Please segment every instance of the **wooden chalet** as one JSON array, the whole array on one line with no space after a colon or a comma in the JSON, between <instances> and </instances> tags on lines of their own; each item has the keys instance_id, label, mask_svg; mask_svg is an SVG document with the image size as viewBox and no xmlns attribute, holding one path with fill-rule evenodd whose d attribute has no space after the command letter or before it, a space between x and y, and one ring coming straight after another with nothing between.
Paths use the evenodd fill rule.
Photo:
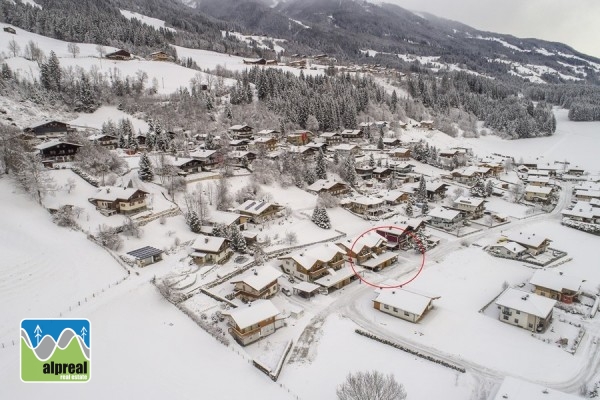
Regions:
<instances>
[{"instance_id":1,"label":"wooden chalet","mask_svg":"<svg viewBox=\"0 0 600 400\"><path fill-rule=\"evenodd\" d=\"M311 185L307 187L307 191L317 195L327 193L333 196L341 196L346 194L350 192L350 187L345 183L332 180L327 180L321 179L316 181Z\"/></svg>"},{"instance_id":2,"label":"wooden chalet","mask_svg":"<svg viewBox=\"0 0 600 400\"><path fill-rule=\"evenodd\" d=\"M271 152L276 150L278 145L278 139L274 137L264 136L266 137L259 137L254 140L250 147L254 150L259 151Z\"/></svg>"},{"instance_id":3,"label":"wooden chalet","mask_svg":"<svg viewBox=\"0 0 600 400\"><path fill-rule=\"evenodd\" d=\"M541 235L536 235L535 233L527 232L519 231L521 232L509 232L503 235L503 240L511 241L517 243L526 248L528 253L534 256L545 252L548 248L551 240Z\"/></svg>"},{"instance_id":4,"label":"wooden chalet","mask_svg":"<svg viewBox=\"0 0 600 400\"><path fill-rule=\"evenodd\" d=\"M163 51L157 51L159 52L154 52L148 55L147 59L151 61L172 61L174 60L172 56L171 56L167 53Z\"/></svg>"},{"instance_id":5,"label":"wooden chalet","mask_svg":"<svg viewBox=\"0 0 600 400\"><path fill-rule=\"evenodd\" d=\"M139 189L118 187L101 187L88 201L96 206L96 209L105 215L111 215L116 213L123 214L133 214L145 210L147 207L146 198L147 192Z\"/></svg>"},{"instance_id":6,"label":"wooden chalet","mask_svg":"<svg viewBox=\"0 0 600 400\"><path fill-rule=\"evenodd\" d=\"M197 150L197 151L190 153L190 157L201 162L200 166L202 170L210 170L214 168L221 163L222 158L219 152L215 150Z\"/></svg>"},{"instance_id":7,"label":"wooden chalet","mask_svg":"<svg viewBox=\"0 0 600 400\"><path fill-rule=\"evenodd\" d=\"M256 224L259 224L271 219L275 218L277 214L284 208L277 204L263 201L247 200L235 209L236 211L243 216L248 217L250 221Z\"/></svg>"},{"instance_id":8,"label":"wooden chalet","mask_svg":"<svg viewBox=\"0 0 600 400\"><path fill-rule=\"evenodd\" d=\"M243 63L249 65L265 65L267 64L267 60L263 58L260 58L256 59L243 59Z\"/></svg>"},{"instance_id":9,"label":"wooden chalet","mask_svg":"<svg viewBox=\"0 0 600 400\"><path fill-rule=\"evenodd\" d=\"M351 260L357 265L375 271L379 271L392 265L397 261L398 254L387 251L388 247L387 239L375 232L371 231L358 237L341 241L336 243L345 253L345 260Z\"/></svg>"},{"instance_id":10,"label":"wooden chalet","mask_svg":"<svg viewBox=\"0 0 600 400\"><path fill-rule=\"evenodd\" d=\"M539 295L565 303L570 304L577 300L579 295L581 294L581 286L584 280L563 274L563 272L548 270L537 270L529 281L535 288L535 293Z\"/></svg>"},{"instance_id":11,"label":"wooden chalet","mask_svg":"<svg viewBox=\"0 0 600 400\"><path fill-rule=\"evenodd\" d=\"M482 218L485 210L485 205L484 207L485 200L481 198L460 196L453 203L452 208L462 212L469 218L474 219Z\"/></svg>"},{"instance_id":12,"label":"wooden chalet","mask_svg":"<svg viewBox=\"0 0 600 400\"><path fill-rule=\"evenodd\" d=\"M387 210L382 199L362 196L357 198L345 199L340 202L342 206L357 214L359 214L365 217L376 217L380 216L385 213Z\"/></svg>"},{"instance_id":13,"label":"wooden chalet","mask_svg":"<svg viewBox=\"0 0 600 400\"><path fill-rule=\"evenodd\" d=\"M57 138L65 136L65 135L74 131L68 124L63 122L52 120L45 121L39 122L33 124L29 126L24 129L24 133L32 135L40 139L51 138Z\"/></svg>"},{"instance_id":14,"label":"wooden chalet","mask_svg":"<svg viewBox=\"0 0 600 400\"><path fill-rule=\"evenodd\" d=\"M325 132L320 135L321 138L325 140L325 143L329 146L334 146L341 143L342 141L342 137L339 133L335 132Z\"/></svg>"},{"instance_id":15,"label":"wooden chalet","mask_svg":"<svg viewBox=\"0 0 600 400\"><path fill-rule=\"evenodd\" d=\"M378 179L376 180L382 181L387 179L391 177L393 173L393 170L387 167L375 167L372 172L373 178Z\"/></svg>"},{"instance_id":16,"label":"wooden chalet","mask_svg":"<svg viewBox=\"0 0 600 400\"><path fill-rule=\"evenodd\" d=\"M327 274L328 269L338 270L342 267L345 261L343 255L343 251L337 246L331 243L324 243L315 247L299 251L279 258L282 262L281 268L287 273L301 280L312 282Z\"/></svg>"},{"instance_id":17,"label":"wooden chalet","mask_svg":"<svg viewBox=\"0 0 600 400\"><path fill-rule=\"evenodd\" d=\"M386 239L388 249L393 249L406 250L411 248L413 234L420 231L424 228L424 224L422 220L418 219L411 219L395 225L396 228L377 228L376 233Z\"/></svg>"},{"instance_id":18,"label":"wooden chalet","mask_svg":"<svg viewBox=\"0 0 600 400\"><path fill-rule=\"evenodd\" d=\"M282 274L282 272L270 266L266 266L259 268L254 268L250 271L242 275L231 280L230 283L236 285L234 290L235 296L245 301L253 301L257 299L266 299L275 295L279 291L278 279Z\"/></svg>"},{"instance_id":19,"label":"wooden chalet","mask_svg":"<svg viewBox=\"0 0 600 400\"><path fill-rule=\"evenodd\" d=\"M392 159L402 161L406 161L410 160L411 154L411 150L407 148L396 147L388 151L389 155Z\"/></svg>"},{"instance_id":20,"label":"wooden chalet","mask_svg":"<svg viewBox=\"0 0 600 400\"><path fill-rule=\"evenodd\" d=\"M272 334L279 328L285 325L283 319L279 317L280 313L276 306L269 300L260 299L248 304L231 310L223 311L222 314L228 318L229 332L232 336L240 345L245 346Z\"/></svg>"},{"instance_id":21,"label":"wooden chalet","mask_svg":"<svg viewBox=\"0 0 600 400\"><path fill-rule=\"evenodd\" d=\"M301 146L305 145L310 142L313 136L312 132L305 130L296 130L291 132L287 135L286 140L290 145Z\"/></svg>"},{"instance_id":22,"label":"wooden chalet","mask_svg":"<svg viewBox=\"0 0 600 400\"><path fill-rule=\"evenodd\" d=\"M108 149L116 149L118 145L118 137L101 133L96 134L92 134L86 138L91 142L97 144Z\"/></svg>"},{"instance_id":23,"label":"wooden chalet","mask_svg":"<svg viewBox=\"0 0 600 400\"><path fill-rule=\"evenodd\" d=\"M208 236L200 234L195 240L191 246L191 251L190 256L195 263L200 265L205 264L222 264L226 262L233 252L230 248L228 239L214 236Z\"/></svg>"},{"instance_id":24,"label":"wooden chalet","mask_svg":"<svg viewBox=\"0 0 600 400\"><path fill-rule=\"evenodd\" d=\"M362 129L346 129L341 132L341 135L342 139L349 141L358 140L363 138L364 137L364 133Z\"/></svg>"},{"instance_id":25,"label":"wooden chalet","mask_svg":"<svg viewBox=\"0 0 600 400\"><path fill-rule=\"evenodd\" d=\"M253 139L253 134L254 128L244 124L239 124L228 127L228 131L229 135L235 140L244 139Z\"/></svg>"},{"instance_id":26,"label":"wooden chalet","mask_svg":"<svg viewBox=\"0 0 600 400\"><path fill-rule=\"evenodd\" d=\"M70 161L83 145L67 142L62 142L56 139L38 144L35 148L40 154L42 161L52 161L59 162Z\"/></svg>"},{"instance_id":27,"label":"wooden chalet","mask_svg":"<svg viewBox=\"0 0 600 400\"><path fill-rule=\"evenodd\" d=\"M464 225L464 214L460 211L439 206L435 208L429 212L428 217L428 223L435 227L444 229L449 230L453 230L458 228Z\"/></svg>"},{"instance_id":28,"label":"wooden chalet","mask_svg":"<svg viewBox=\"0 0 600 400\"><path fill-rule=\"evenodd\" d=\"M125 50L121 49L118 50L105 55L105 58L112 60L131 60L132 56L131 53Z\"/></svg>"}]
</instances>

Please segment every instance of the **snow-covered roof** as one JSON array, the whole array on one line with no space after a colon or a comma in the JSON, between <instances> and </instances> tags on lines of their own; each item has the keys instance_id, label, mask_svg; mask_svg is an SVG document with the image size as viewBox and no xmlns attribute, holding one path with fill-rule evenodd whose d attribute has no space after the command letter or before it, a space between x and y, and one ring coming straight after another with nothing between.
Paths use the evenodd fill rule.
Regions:
<instances>
[{"instance_id":1,"label":"snow-covered roof","mask_svg":"<svg viewBox=\"0 0 600 400\"><path fill-rule=\"evenodd\" d=\"M211 222L215 224L223 224L228 226L238 221L241 216L240 214L230 212L215 210L211 210L207 218Z\"/></svg>"},{"instance_id":2,"label":"snow-covered roof","mask_svg":"<svg viewBox=\"0 0 600 400\"><path fill-rule=\"evenodd\" d=\"M430 211L428 215L431 217L437 218L450 221L455 219L460 216L461 212L457 210L448 209L443 207L436 207L436 208Z\"/></svg>"},{"instance_id":3,"label":"snow-covered roof","mask_svg":"<svg viewBox=\"0 0 600 400\"><path fill-rule=\"evenodd\" d=\"M189 154L191 157L197 159L204 159L208 158L217 152L215 151L217 150L197 150Z\"/></svg>"},{"instance_id":4,"label":"snow-covered roof","mask_svg":"<svg viewBox=\"0 0 600 400\"><path fill-rule=\"evenodd\" d=\"M372 257L360 263L363 266L371 268L374 268L383 263L398 257L398 253L389 252L385 252L383 253L378 255L376 254L372 254Z\"/></svg>"},{"instance_id":5,"label":"snow-covered roof","mask_svg":"<svg viewBox=\"0 0 600 400\"><path fill-rule=\"evenodd\" d=\"M392 288L388 289L380 290L378 297L373 300L375 301L420 316L425 312L429 304L434 298L401 288Z\"/></svg>"},{"instance_id":6,"label":"snow-covered roof","mask_svg":"<svg viewBox=\"0 0 600 400\"><path fill-rule=\"evenodd\" d=\"M565 275L561 272L546 270L537 270L530 280L530 283L536 286L540 286L546 288L560 292L565 289L577 292L580 288L583 281L582 279L567 275Z\"/></svg>"},{"instance_id":7,"label":"snow-covered roof","mask_svg":"<svg viewBox=\"0 0 600 400\"><path fill-rule=\"evenodd\" d=\"M126 200L130 198L138 191L145 192L139 189L134 188L114 187L99 187L96 193L90 198L94 200L109 201L115 201L119 199Z\"/></svg>"},{"instance_id":8,"label":"snow-covered roof","mask_svg":"<svg viewBox=\"0 0 600 400\"><path fill-rule=\"evenodd\" d=\"M450 172L453 174L470 177L479 174L486 174L490 172L490 168L488 167L476 166L467 166L469 167L464 167L458 168Z\"/></svg>"},{"instance_id":9,"label":"snow-covered roof","mask_svg":"<svg viewBox=\"0 0 600 400\"><path fill-rule=\"evenodd\" d=\"M222 315L229 315L235 323L240 329L244 329L270 318L275 317L280 313L276 306L269 300L256 300L256 301L229 311L224 311Z\"/></svg>"},{"instance_id":10,"label":"snow-covered roof","mask_svg":"<svg viewBox=\"0 0 600 400\"><path fill-rule=\"evenodd\" d=\"M231 125L233 126L229 127L229 130L234 131L236 131L244 129L254 129L247 125L241 125L237 124L239 125Z\"/></svg>"},{"instance_id":11,"label":"snow-covered roof","mask_svg":"<svg viewBox=\"0 0 600 400\"><path fill-rule=\"evenodd\" d=\"M386 243L388 241L374 231L371 231L366 233L361 236L348 239L338 242L338 244L349 250L352 248L354 253L359 253L365 248L371 248L380 246L382 243Z\"/></svg>"},{"instance_id":12,"label":"snow-covered roof","mask_svg":"<svg viewBox=\"0 0 600 400\"><path fill-rule=\"evenodd\" d=\"M258 132L259 135L268 135L278 133L280 132L277 130L269 129L265 129Z\"/></svg>"},{"instance_id":13,"label":"snow-covered roof","mask_svg":"<svg viewBox=\"0 0 600 400\"><path fill-rule=\"evenodd\" d=\"M548 170L544 170L530 169L532 170L528 170L528 175L531 176L549 176L549 172Z\"/></svg>"},{"instance_id":14,"label":"snow-covered roof","mask_svg":"<svg viewBox=\"0 0 600 400\"><path fill-rule=\"evenodd\" d=\"M525 189L525 192L540 194L549 195L552 191L552 187L548 187L531 185L527 185Z\"/></svg>"},{"instance_id":15,"label":"snow-covered roof","mask_svg":"<svg viewBox=\"0 0 600 400\"><path fill-rule=\"evenodd\" d=\"M600 190L584 189L580 190L576 190L576 196L583 196L596 198L600 198Z\"/></svg>"},{"instance_id":16,"label":"snow-covered roof","mask_svg":"<svg viewBox=\"0 0 600 400\"><path fill-rule=\"evenodd\" d=\"M398 199L400 197L407 194L406 193L405 191L397 190L389 190L383 195L383 199L387 201L394 201Z\"/></svg>"},{"instance_id":17,"label":"snow-covered roof","mask_svg":"<svg viewBox=\"0 0 600 400\"><path fill-rule=\"evenodd\" d=\"M97 133L89 136L86 138L90 141L93 141L101 139L107 137L113 139L117 139L117 137L113 135L110 135L102 133Z\"/></svg>"},{"instance_id":18,"label":"snow-covered roof","mask_svg":"<svg viewBox=\"0 0 600 400\"><path fill-rule=\"evenodd\" d=\"M281 259L291 258L292 259L303 267L309 269L318 261L326 263L332 260L337 254L343 254L339 247L332 243L324 243L315 247L297 252L291 255L282 256Z\"/></svg>"},{"instance_id":19,"label":"snow-covered roof","mask_svg":"<svg viewBox=\"0 0 600 400\"><path fill-rule=\"evenodd\" d=\"M180 157L173 157L170 159L170 163L174 166L180 167L192 161L197 161L192 158Z\"/></svg>"},{"instance_id":20,"label":"snow-covered roof","mask_svg":"<svg viewBox=\"0 0 600 400\"><path fill-rule=\"evenodd\" d=\"M549 183L550 179L549 177L545 176L533 176L529 175L527 179L528 182L548 183Z\"/></svg>"},{"instance_id":21,"label":"snow-covered roof","mask_svg":"<svg viewBox=\"0 0 600 400\"><path fill-rule=\"evenodd\" d=\"M322 190L326 190L330 189L336 185L339 184L346 186L348 186L346 184L333 180L320 179L316 181L311 185L307 187L307 190L310 191L318 192Z\"/></svg>"},{"instance_id":22,"label":"snow-covered roof","mask_svg":"<svg viewBox=\"0 0 600 400\"><path fill-rule=\"evenodd\" d=\"M382 199L373 198L369 197L362 196L351 199L351 202L357 204L369 206L370 205L378 205L383 203Z\"/></svg>"},{"instance_id":23,"label":"snow-covered roof","mask_svg":"<svg viewBox=\"0 0 600 400\"><path fill-rule=\"evenodd\" d=\"M379 174L383 173L387 171L392 171L389 168L385 167L377 167L373 169L373 173L378 174Z\"/></svg>"},{"instance_id":24,"label":"snow-covered roof","mask_svg":"<svg viewBox=\"0 0 600 400\"><path fill-rule=\"evenodd\" d=\"M273 140L278 140L273 137L269 136L265 136L263 137L259 137L254 140L254 143L266 143Z\"/></svg>"},{"instance_id":25,"label":"snow-covered roof","mask_svg":"<svg viewBox=\"0 0 600 400\"><path fill-rule=\"evenodd\" d=\"M247 200L236 208L239 212L255 215L259 215L270 207L275 204L269 202L252 200Z\"/></svg>"},{"instance_id":26,"label":"snow-covered roof","mask_svg":"<svg viewBox=\"0 0 600 400\"><path fill-rule=\"evenodd\" d=\"M594 218L600 218L600 207L595 207L591 204L595 204L599 203L598 199L593 199L589 202L579 201L575 204L571 210L566 209L561 211L563 215L571 217L577 217L593 219Z\"/></svg>"},{"instance_id":27,"label":"snow-covered roof","mask_svg":"<svg viewBox=\"0 0 600 400\"><path fill-rule=\"evenodd\" d=\"M36 149L41 150L47 149L55 146L61 144L67 144L79 147L82 147L82 145L69 142L67 142L61 141L57 139L53 139L53 140L46 141L39 144L35 146Z\"/></svg>"},{"instance_id":28,"label":"snow-covered roof","mask_svg":"<svg viewBox=\"0 0 600 400\"><path fill-rule=\"evenodd\" d=\"M516 310L542 318L546 318L551 313L556 301L546 297L513 288L507 288L497 299L495 303L500 306Z\"/></svg>"},{"instance_id":29,"label":"snow-covered roof","mask_svg":"<svg viewBox=\"0 0 600 400\"><path fill-rule=\"evenodd\" d=\"M204 252L213 253L217 253L223 244L227 240L224 238L213 236L208 236L200 234L191 246L191 248L197 251Z\"/></svg>"},{"instance_id":30,"label":"snow-covered roof","mask_svg":"<svg viewBox=\"0 0 600 400\"><path fill-rule=\"evenodd\" d=\"M311 293L319 289L321 287L320 286L310 282L305 281L301 281L293 285L293 288L299 291L307 293Z\"/></svg>"},{"instance_id":31,"label":"snow-covered roof","mask_svg":"<svg viewBox=\"0 0 600 400\"><path fill-rule=\"evenodd\" d=\"M576 400L581 399L580 397L562 392L516 378L508 376L505 378L493 400Z\"/></svg>"},{"instance_id":32,"label":"snow-covered roof","mask_svg":"<svg viewBox=\"0 0 600 400\"><path fill-rule=\"evenodd\" d=\"M359 130L346 129L342 131L342 135L349 135L358 136L363 131Z\"/></svg>"},{"instance_id":33,"label":"snow-covered roof","mask_svg":"<svg viewBox=\"0 0 600 400\"><path fill-rule=\"evenodd\" d=\"M396 147L398 148L391 149L387 152L391 154L400 153L405 153L410 152L410 149L400 147ZM385 143L385 138L384 141Z\"/></svg>"},{"instance_id":34,"label":"snow-covered roof","mask_svg":"<svg viewBox=\"0 0 600 400\"><path fill-rule=\"evenodd\" d=\"M350 266L346 266L336 271L332 269L327 270L328 274L316 280L315 283L326 288L329 288L355 275L355 270L357 274L365 269L354 265L354 269Z\"/></svg>"},{"instance_id":35,"label":"snow-covered roof","mask_svg":"<svg viewBox=\"0 0 600 400\"><path fill-rule=\"evenodd\" d=\"M343 143L336 146L331 147L330 150L335 151L351 151L359 147L355 144Z\"/></svg>"},{"instance_id":36,"label":"snow-covered roof","mask_svg":"<svg viewBox=\"0 0 600 400\"><path fill-rule=\"evenodd\" d=\"M531 247L540 247L547 238L541 235L537 235L531 232L522 232L524 231L516 232L514 231L503 234L509 241L513 241L526 246Z\"/></svg>"},{"instance_id":37,"label":"snow-covered roof","mask_svg":"<svg viewBox=\"0 0 600 400\"><path fill-rule=\"evenodd\" d=\"M325 132L321 134L320 137L329 138L336 136L340 136L340 134L336 132Z\"/></svg>"},{"instance_id":38,"label":"snow-covered roof","mask_svg":"<svg viewBox=\"0 0 600 400\"><path fill-rule=\"evenodd\" d=\"M238 278L229 281L233 284L240 282L242 282L256 290L259 291L281 276L282 272L270 266L263 266L265 267L252 269L252 270Z\"/></svg>"},{"instance_id":39,"label":"snow-covered roof","mask_svg":"<svg viewBox=\"0 0 600 400\"><path fill-rule=\"evenodd\" d=\"M515 242L511 241L508 241L500 243L490 246L493 247L502 247L515 254L518 254L526 250L526 248Z\"/></svg>"},{"instance_id":40,"label":"snow-covered roof","mask_svg":"<svg viewBox=\"0 0 600 400\"><path fill-rule=\"evenodd\" d=\"M455 205L459 203L466 204L472 206L477 207L481 205L485 202L485 200L481 198L473 197L460 196L454 201Z\"/></svg>"}]
</instances>

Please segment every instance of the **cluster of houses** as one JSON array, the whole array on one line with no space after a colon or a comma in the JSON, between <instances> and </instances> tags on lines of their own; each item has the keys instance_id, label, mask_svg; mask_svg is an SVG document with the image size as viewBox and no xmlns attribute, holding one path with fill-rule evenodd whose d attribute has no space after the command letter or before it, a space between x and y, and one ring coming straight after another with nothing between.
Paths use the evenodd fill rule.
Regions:
<instances>
[{"instance_id":1,"label":"cluster of houses","mask_svg":"<svg viewBox=\"0 0 600 400\"><path fill-rule=\"evenodd\" d=\"M517 260L523 260L527 258L545 253L547 250L551 241L549 238L530 232L508 232L502 236L496 244L488 246L487 250L492 254L502 257Z\"/></svg>"}]
</instances>

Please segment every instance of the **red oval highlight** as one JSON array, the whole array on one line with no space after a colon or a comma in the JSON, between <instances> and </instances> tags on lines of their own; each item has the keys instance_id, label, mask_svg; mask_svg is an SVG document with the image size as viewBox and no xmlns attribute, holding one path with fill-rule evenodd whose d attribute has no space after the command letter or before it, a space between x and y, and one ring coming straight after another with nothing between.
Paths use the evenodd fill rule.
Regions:
<instances>
[{"instance_id":1,"label":"red oval highlight","mask_svg":"<svg viewBox=\"0 0 600 400\"><path fill-rule=\"evenodd\" d=\"M368 233L380 229L395 229L407 234L411 236L421 251L422 257L420 266L416 274L411 278L405 282L392 286L386 286L380 285L370 282L363 277L356 271L354 263L351 256L349 260L352 269L355 275L364 283L372 287L383 289L396 288L400 288L416 279L422 271L424 267L425 261L425 249L422 243L418 237L414 233L403 228L398 226L392 225L388 225L386 226L382 226L374 227L364 232L356 238L351 247L349 251L353 252L354 247L358 240Z\"/></svg>"}]
</instances>

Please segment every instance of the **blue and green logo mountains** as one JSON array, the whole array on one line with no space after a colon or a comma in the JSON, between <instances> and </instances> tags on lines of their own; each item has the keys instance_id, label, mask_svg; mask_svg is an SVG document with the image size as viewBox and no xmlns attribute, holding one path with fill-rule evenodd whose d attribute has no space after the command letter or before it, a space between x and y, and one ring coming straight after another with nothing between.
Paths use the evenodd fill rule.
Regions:
<instances>
[{"instance_id":1,"label":"blue and green logo mountains","mask_svg":"<svg viewBox=\"0 0 600 400\"><path fill-rule=\"evenodd\" d=\"M90 322L86 319L24 319L21 323L21 379L25 382L87 382L90 378Z\"/></svg>"}]
</instances>

